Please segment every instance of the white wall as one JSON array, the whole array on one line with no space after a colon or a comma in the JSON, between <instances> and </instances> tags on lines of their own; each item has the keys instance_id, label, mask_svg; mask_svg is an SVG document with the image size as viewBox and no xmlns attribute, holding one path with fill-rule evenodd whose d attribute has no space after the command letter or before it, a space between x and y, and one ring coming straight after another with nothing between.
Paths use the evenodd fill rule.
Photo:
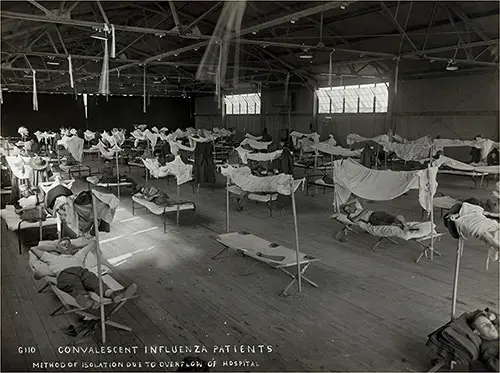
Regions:
<instances>
[{"instance_id":1,"label":"white wall","mask_svg":"<svg viewBox=\"0 0 500 373\"><path fill-rule=\"evenodd\" d=\"M498 141L499 137L499 102L498 73L428 79L399 81L394 117L395 132L408 139L415 139L425 135L456 139L471 139L478 135ZM288 127L288 108L283 108L284 87L262 91L262 115L245 115L225 116L225 128L236 128L240 138L247 132L258 135L265 126L274 138L278 138L281 129ZM324 140L330 133L344 146L346 137L350 133L356 133L369 138L386 132L391 126L389 114L318 114L317 119L317 130ZM309 132L309 124L313 122L313 93L308 88L294 85L289 87L289 92L296 92L296 106L290 117L291 128L303 132ZM202 128L222 126L221 116L213 97L197 98L195 106L196 126ZM458 149L463 153L471 149ZM456 149L448 153L453 156Z\"/></svg>"}]
</instances>

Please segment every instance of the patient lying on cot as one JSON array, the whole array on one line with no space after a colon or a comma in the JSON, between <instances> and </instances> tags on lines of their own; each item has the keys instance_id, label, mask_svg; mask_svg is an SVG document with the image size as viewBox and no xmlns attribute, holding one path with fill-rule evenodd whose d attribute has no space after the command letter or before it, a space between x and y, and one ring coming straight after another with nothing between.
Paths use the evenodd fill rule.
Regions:
<instances>
[{"instance_id":1,"label":"patient lying on cot","mask_svg":"<svg viewBox=\"0 0 500 373\"><path fill-rule=\"evenodd\" d=\"M38 248L31 248L31 252L42 262L46 264L50 270L52 275L57 278L57 287L63 291L74 297L78 304L83 308L88 308L96 306L95 302L91 298L89 292L93 292L99 294L99 281L98 277L87 269L83 267L87 254L92 251L96 251L97 247L95 240L90 241L87 245L76 252L69 239L63 239L58 244L56 250L51 252ZM110 290L103 282L103 288L104 296L112 299L113 303L118 303L125 299L134 295L137 289L137 284L132 284L127 288L116 291ZM40 274L35 273L35 277L40 277Z\"/></svg>"},{"instance_id":2,"label":"patient lying on cot","mask_svg":"<svg viewBox=\"0 0 500 373\"><path fill-rule=\"evenodd\" d=\"M347 216L351 222L363 222L375 226L397 226L406 232L410 229L406 224L405 218L402 215L394 216L383 211L373 211L364 209L357 198L345 203L340 209L340 211ZM341 230L337 239L341 240L345 240L345 231Z\"/></svg>"},{"instance_id":3,"label":"patient lying on cot","mask_svg":"<svg viewBox=\"0 0 500 373\"><path fill-rule=\"evenodd\" d=\"M117 181L117 176L115 176L114 170L109 159L104 161L104 166L101 170L101 175L102 173L101 179L98 181L101 183L116 183ZM127 182L132 184L132 188L135 192L137 186L136 182L132 179L126 176L120 175L119 178L119 182Z\"/></svg>"},{"instance_id":4,"label":"patient lying on cot","mask_svg":"<svg viewBox=\"0 0 500 373\"><path fill-rule=\"evenodd\" d=\"M480 347L479 359L483 362L490 371L499 371L499 341L498 322L498 318L496 314L492 312L480 311L472 320L470 326L474 333L480 337L482 341Z\"/></svg>"},{"instance_id":5,"label":"patient lying on cot","mask_svg":"<svg viewBox=\"0 0 500 373\"><path fill-rule=\"evenodd\" d=\"M249 161L248 164L251 170L253 175L261 177L266 176L270 176L279 174L279 170L269 170L262 166L260 162L254 161ZM242 193L238 196L237 201L238 205L237 210L241 212L248 201L248 197L251 192L242 191ZM252 194L269 194L267 193L261 193L255 192ZM245 165L239 165L242 166L247 166Z\"/></svg>"},{"instance_id":6,"label":"patient lying on cot","mask_svg":"<svg viewBox=\"0 0 500 373\"><path fill-rule=\"evenodd\" d=\"M153 202L157 205L168 205L170 202L170 197L165 193L161 191L160 191L154 187L143 187L141 188L140 188L139 192L136 196L145 200L149 202Z\"/></svg>"}]
</instances>

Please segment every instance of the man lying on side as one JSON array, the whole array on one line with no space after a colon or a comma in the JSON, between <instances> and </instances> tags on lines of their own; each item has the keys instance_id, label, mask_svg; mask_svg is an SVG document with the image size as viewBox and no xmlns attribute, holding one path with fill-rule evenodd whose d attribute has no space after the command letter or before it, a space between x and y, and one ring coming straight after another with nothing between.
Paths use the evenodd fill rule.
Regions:
<instances>
[{"instance_id":1,"label":"man lying on side","mask_svg":"<svg viewBox=\"0 0 500 373\"><path fill-rule=\"evenodd\" d=\"M397 226L406 232L410 229L406 224L404 217L400 215L396 216L390 214L383 211L373 211L364 209L358 199L354 199L341 206L340 211L344 214L353 222L363 222L375 226ZM346 233L343 229L337 236L336 238L342 241L346 239L345 235Z\"/></svg>"},{"instance_id":2,"label":"man lying on side","mask_svg":"<svg viewBox=\"0 0 500 373\"><path fill-rule=\"evenodd\" d=\"M50 252L36 248L31 248L31 252L42 262L46 264L57 279L57 287L61 290L73 296L79 305L83 308L95 307L95 303L90 296L89 292L93 292L99 295L99 280L97 276L84 267L84 262L89 252L96 251L97 247L95 240L90 241L86 246L76 251L69 239L64 239L59 242L55 251ZM118 303L125 299L134 295L137 289L137 285L133 284L127 288L116 291L111 290L103 283L104 297L111 298L114 303Z\"/></svg>"}]
</instances>

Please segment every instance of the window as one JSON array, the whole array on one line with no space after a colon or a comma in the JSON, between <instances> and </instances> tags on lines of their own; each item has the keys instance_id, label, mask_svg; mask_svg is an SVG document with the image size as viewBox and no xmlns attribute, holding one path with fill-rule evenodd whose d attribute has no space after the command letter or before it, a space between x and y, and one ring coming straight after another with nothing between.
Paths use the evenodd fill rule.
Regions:
<instances>
[{"instance_id":1,"label":"window","mask_svg":"<svg viewBox=\"0 0 500 373\"><path fill-rule=\"evenodd\" d=\"M319 113L380 113L387 112L388 104L388 83L378 83L376 84L370 84L319 88L316 92L318 100L318 105Z\"/></svg>"},{"instance_id":2,"label":"window","mask_svg":"<svg viewBox=\"0 0 500 373\"><path fill-rule=\"evenodd\" d=\"M260 94L256 93L250 93L252 94L229 95L224 96L225 110L226 115L249 114L261 114L261 99Z\"/></svg>"}]
</instances>

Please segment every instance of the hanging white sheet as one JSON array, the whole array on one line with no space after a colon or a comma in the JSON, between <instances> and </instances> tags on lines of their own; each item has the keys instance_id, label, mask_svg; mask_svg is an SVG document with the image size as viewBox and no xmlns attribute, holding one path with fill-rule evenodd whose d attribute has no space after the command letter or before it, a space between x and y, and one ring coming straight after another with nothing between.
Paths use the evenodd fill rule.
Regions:
<instances>
[{"instance_id":1,"label":"hanging white sheet","mask_svg":"<svg viewBox=\"0 0 500 373\"><path fill-rule=\"evenodd\" d=\"M77 136L73 136L69 137L64 135L62 139L58 141L58 145L63 145L78 163L82 162L83 152L84 140L80 138Z\"/></svg>"},{"instance_id":2,"label":"hanging white sheet","mask_svg":"<svg viewBox=\"0 0 500 373\"><path fill-rule=\"evenodd\" d=\"M258 141L262 140L262 136L254 136L250 134L246 133L245 135L245 139L246 138L253 140Z\"/></svg>"},{"instance_id":3,"label":"hanging white sheet","mask_svg":"<svg viewBox=\"0 0 500 373\"><path fill-rule=\"evenodd\" d=\"M434 146L439 150L449 147L473 147L481 149L481 159L486 159L489 153L494 149L500 149L500 143L493 141L489 139L467 140L462 140L440 139L434 139Z\"/></svg>"},{"instance_id":4,"label":"hanging white sheet","mask_svg":"<svg viewBox=\"0 0 500 373\"><path fill-rule=\"evenodd\" d=\"M383 147L385 152L394 152L398 158L407 161L422 161L429 160L431 155L431 146L427 144L411 143L406 143L402 144L393 142L382 142L384 141L378 143ZM439 149L434 148L433 146L432 151L433 152L432 157L436 154Z\"/></svg>"},{"instance_id":5,"label":"hanging white sheet","mask_svg":"<svg viewBox=\"0 0 500 373\"><path fill-rule=\"evenodd\" d=\"M372 141L377 143L384 142L390 142L390 136L386 134L377 136L372 138L369 138L363 137L357 134L349 134L347 137L347 143L349 146L355 143L357 143L367 141Z\"/></svg>"},{"instance_id":6,"label":"hanging white sheet","mask_svg":"<svg viewBox=\"0 0 500 373\"><path fill-rule=\"evenodd\" d=\"M160 165L157 159L142 159L145 166L151 173L152 177L159 178L165 177L168 175L174 175L177 180L177 185L181 185L191 180L192 180L192 176L193 166L184 163L179 155L173 161L167 163L163 166Z\"/></svg>"},{"instance_id":7,"label":"hanging white sheet","mask_svg":"<svg viewBox=\"0 0 500 373\"><path fill-rule=\"evenodd\" d=\"M241 142L240 146L248 145L252 148L258 150L267 150L269 146L272 142L262 142L246 138Z\"/></svg>"},{"instance_id":8,"label":"hanging white sheet","mask_svg":"<svg viewBox=\"0 0 500 373\"><path fill-rule=\"evenodd\" d=\"M500 174L500 166L478 166L465 163L455 160L446 156L442 156L434 162L434 165L439 167L442 166L446 166L453 169L463 171L483 173Z\"/></svg>"},{"instance_id":9,"label":"hanging white sheet","mask_svg":"<svg viewBox=\"0 0 500 373\"><path fill-rule=\"evenodd\" d=\"M349 157L358 157L362 154L362 149L354 150L347 149L340 146L331 145L331 142L325 141L327 142L321 142L313 145L312 148L313 149L320 152L336 156Z\"/></svg>"},{"instance_id":10,"label":"hanging white sheet","mask_svg":"<svg viewBox=\"0 0 500 373\"><path fill-rule=\"evenodd\" d=\"M236 150L243 164L247 164L248 160L257 161L261 162L272 161L282 156L283 150L279 150L269 153L256 153L249 150L245 149L240 146Z\"/></svg>"},{"instance_id":11,"label":"hanging white sheet","mask_svg":"<svg viewBox=\"0 0 500 373\"><path fill-rule=\"evenodd\" d=\"M318 143L320 138L320 136L317 132L313 133L307 134L296 131L294 131L290 133L290 138L291 136L293 144L296 148L299 144L299 140L300 140L305 138L310 140L310 142L314 143Z\"/></svg>"},{"instance_id":12,"label":"hanging white sheet","mask_svg":"<svg viewBox=\"0 0 500 373\"><path fill-rule=\"evenodd\" d=\"M90 141L94 139L96 133L88 130L87 129L84 133L84 138L86 141Z\"/></svg>"},{"instance_id":13,"label":"hanging white sheet","mask_svg":"<svg viewBox=\"0 0 500 373\"><path fill-rule=\"evenodd\" d=\"M7 162L9 167L16 178L23 180L30 179L33 172L32 168L28 165L31 158L30 157L14 156L4 156Z\"/></svg>"},{"instance_id":14,"label":"hanging white sheet","mask_svg":"<svg viewBox=\"0 0 500 373\"><path fill-rule=\"evenodd\" d=\"M300 185L304 183L305 179L300 179L294 180L292 175L285 174L281 174L273 176L259 177L252 175L250 168L246 167L241 167L237 168L229 165L222 167L220 169L223 176L230 178L231 182L240 187L243 191L257 193L277 193L285 195L290 195L298 189Z\"/></svg>"},{"instance_id":15,"label":"hanging white sheet","mask_svg":"<svg viewBox=\"0 0 500 373\"><path fill-rule=\"evenodd\" d=\"M368 200L379 201L385 201L394 199L413 189L419 189L419 201L421 206L427 211L431 210L431 202L437 188L437 184L436 177L438 168L436 166L429 169L414 171L403 171L375 170L367 168L356 162L351 159L334 161L333 179L336 185L335 190L336 200L340 206L348 201L351 194L355 195Z\"/></svg>"},{"instance_id":16,"label":"hanging white sheet","mask_svg":"<svg viewBox=\"0 0 500 373\"><path fill-rule=\"evenodd\" d=\"M178 155L179 150L183 150L185 151L192 152L195 150L196 146L190 147L186 146L181 143L177 141L169 141L170 149L171 153L176 156Z\"/></svg>"}]
</instances>

